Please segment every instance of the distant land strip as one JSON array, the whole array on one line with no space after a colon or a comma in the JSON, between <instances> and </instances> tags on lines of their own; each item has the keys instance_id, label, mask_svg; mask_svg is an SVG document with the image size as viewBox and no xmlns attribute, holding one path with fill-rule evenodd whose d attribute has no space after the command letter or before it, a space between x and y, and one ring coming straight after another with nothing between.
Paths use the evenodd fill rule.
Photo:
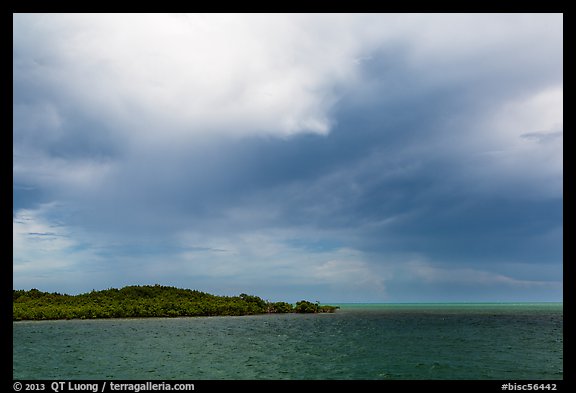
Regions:
<instances>
[{"instance_id":1,"label":"distant land strip","mask_svg":"<svg viewBox=\"0 0 576 393\"><path fill-rule=\"evenodd\" d=\"M195 290L156 285L146 285L144 286L127 286L120 289L113 288L76 295L42 292L37 289L25 290L13 290L13 321L32 320L87 319L122 318L171 317L215 316L233 316L275 313L334 313L338 307L301 300L294 305L286 302L269 302L259 297L243 293L238 296L218 296Z\"/></svg>"}]
</instances>

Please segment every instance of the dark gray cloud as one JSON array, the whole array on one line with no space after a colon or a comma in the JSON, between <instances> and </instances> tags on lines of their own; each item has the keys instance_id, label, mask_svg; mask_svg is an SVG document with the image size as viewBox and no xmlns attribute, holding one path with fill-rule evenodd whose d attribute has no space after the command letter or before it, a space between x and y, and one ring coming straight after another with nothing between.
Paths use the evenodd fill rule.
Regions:
<instances>
[{"instance_id":1,"label":"dark gray cloud","mask_svg":"<svg viewBox=\"0 0 576 393\"><path fill-rule=\"evenodd\" d=\"M36 279L33 270L76 280L81 291L83 277L91 271L103 287L136 281L156 281L224 292L245 291L256 287L275 298L275 288L292 297L297 291L329 295L334 300L465 300L528 299L556 300L561 293L562 232L562 74L561 16L461 16L480 29L456 40L454 28L464 22L455 16L380 16L381 28L359 28L362 17L338 20L350 35L340 52L314 34L345 37L327 23L323 34L306 19L288 18L256 48L235 49L223 58L189 37L198 25L178 25L193 47L207 49L209 63L182 54L182 62L192 67L189 74L166 75L168 64L161 59L140 69L110 40L111 32L96 18L89 32L75 19L16 17L14 53L14 149L15 285L62 285L62 279ZM328 63L317 53L308 60L300 56L300 42L289 37L297 24L311 41L305 53L327 50ZM211 85L201 79L221 78L235 69L226 56L239 60L239 73ZM260 21L250 28L239 18L239 39L252 36ZM64 47L83 55L75 64ZM142 48L132 51L137 60L149 55ZM277 42L283 45L285 58L277 60ZM174 56L168 49L156 47L162 56ZM416 295L402 288L420 286ZM278 96L260 100L262 93ZM80 37L90 38L83 48ZM42 39L38 31L50 32Z\"/></svg>"},{"instance_id":2,"label":"dark gray cloud","mask_svg":"<svg viewBox=\"0 0 576 393\"><path fill-rule=\"evenodd\" d=\"M521 134L520 137L531 141L535 141L538 143L547 143L563 137L563 131L545 132L541 131L539 132L532 132Z\"/></svg>"}]
</instances>

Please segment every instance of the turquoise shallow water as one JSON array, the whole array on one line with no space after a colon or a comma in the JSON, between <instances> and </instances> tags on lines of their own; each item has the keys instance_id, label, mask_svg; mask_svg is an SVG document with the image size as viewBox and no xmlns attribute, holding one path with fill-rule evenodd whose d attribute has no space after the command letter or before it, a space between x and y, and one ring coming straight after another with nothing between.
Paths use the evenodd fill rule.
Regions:
<instances>
[{"instance_id":1,"label":"turquoise shallow water","mask_svg":"<svg viewBox=\"0 0 576 393\"><path fill-rule=\"evenodd\" d=\"M18 379L256 379L503 379L508 380L531 379L563 379L563 309L561 303L536 304L345 304L334 314L291 314L227 317L50 321L13 322L13 378Z\"/></svg>"}]
</instances>

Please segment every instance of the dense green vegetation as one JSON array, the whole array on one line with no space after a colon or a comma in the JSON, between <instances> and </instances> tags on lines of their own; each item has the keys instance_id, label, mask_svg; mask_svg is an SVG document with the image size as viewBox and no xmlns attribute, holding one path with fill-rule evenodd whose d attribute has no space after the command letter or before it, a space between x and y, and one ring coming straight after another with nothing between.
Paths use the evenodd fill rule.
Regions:
<instances>
[{"instance_id":1,"label":"dense green vegetation","mask_svg":"<svg viewBox=\"0 0 576 393\"><path fill-rule=\"evenodd\" d=\"M339 307L321 305L303 300L296 303L295 307L285 302L268 302L256 296L241 294L237 296L218 296L194 290L156 285L152 286L129 286L119 289L115 288L72 296L64 294L43 292L36 289L28 290L13 290L13 320L89 319L100 318L159 317L248 315L270 313L310 313L333 312Z\"/></svg>"}]
</instances>

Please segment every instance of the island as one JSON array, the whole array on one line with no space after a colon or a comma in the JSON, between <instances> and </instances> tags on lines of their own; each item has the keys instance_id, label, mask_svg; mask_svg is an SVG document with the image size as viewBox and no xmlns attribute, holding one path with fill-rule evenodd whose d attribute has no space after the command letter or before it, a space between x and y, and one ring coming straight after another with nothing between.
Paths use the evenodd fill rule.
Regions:
<instances>
[{"instance_id":1,"label":"island","mask_svg":"<svg viewBox=\"0 0 576 393\"><path fill-rule=\"evenodd\" d=\"M25 290L13 290L13 321L34 320L125 318L168 317L223 316L233 316L275 313L333 313L340 307L327 305L301 300L294 305L287 302L270 302L256 296L243 293L237 296L218 296L195 290L158 285L134 285L118 289L114 288L75 295L43 292L37 289Z\"/></svg>"}]
</instances>

